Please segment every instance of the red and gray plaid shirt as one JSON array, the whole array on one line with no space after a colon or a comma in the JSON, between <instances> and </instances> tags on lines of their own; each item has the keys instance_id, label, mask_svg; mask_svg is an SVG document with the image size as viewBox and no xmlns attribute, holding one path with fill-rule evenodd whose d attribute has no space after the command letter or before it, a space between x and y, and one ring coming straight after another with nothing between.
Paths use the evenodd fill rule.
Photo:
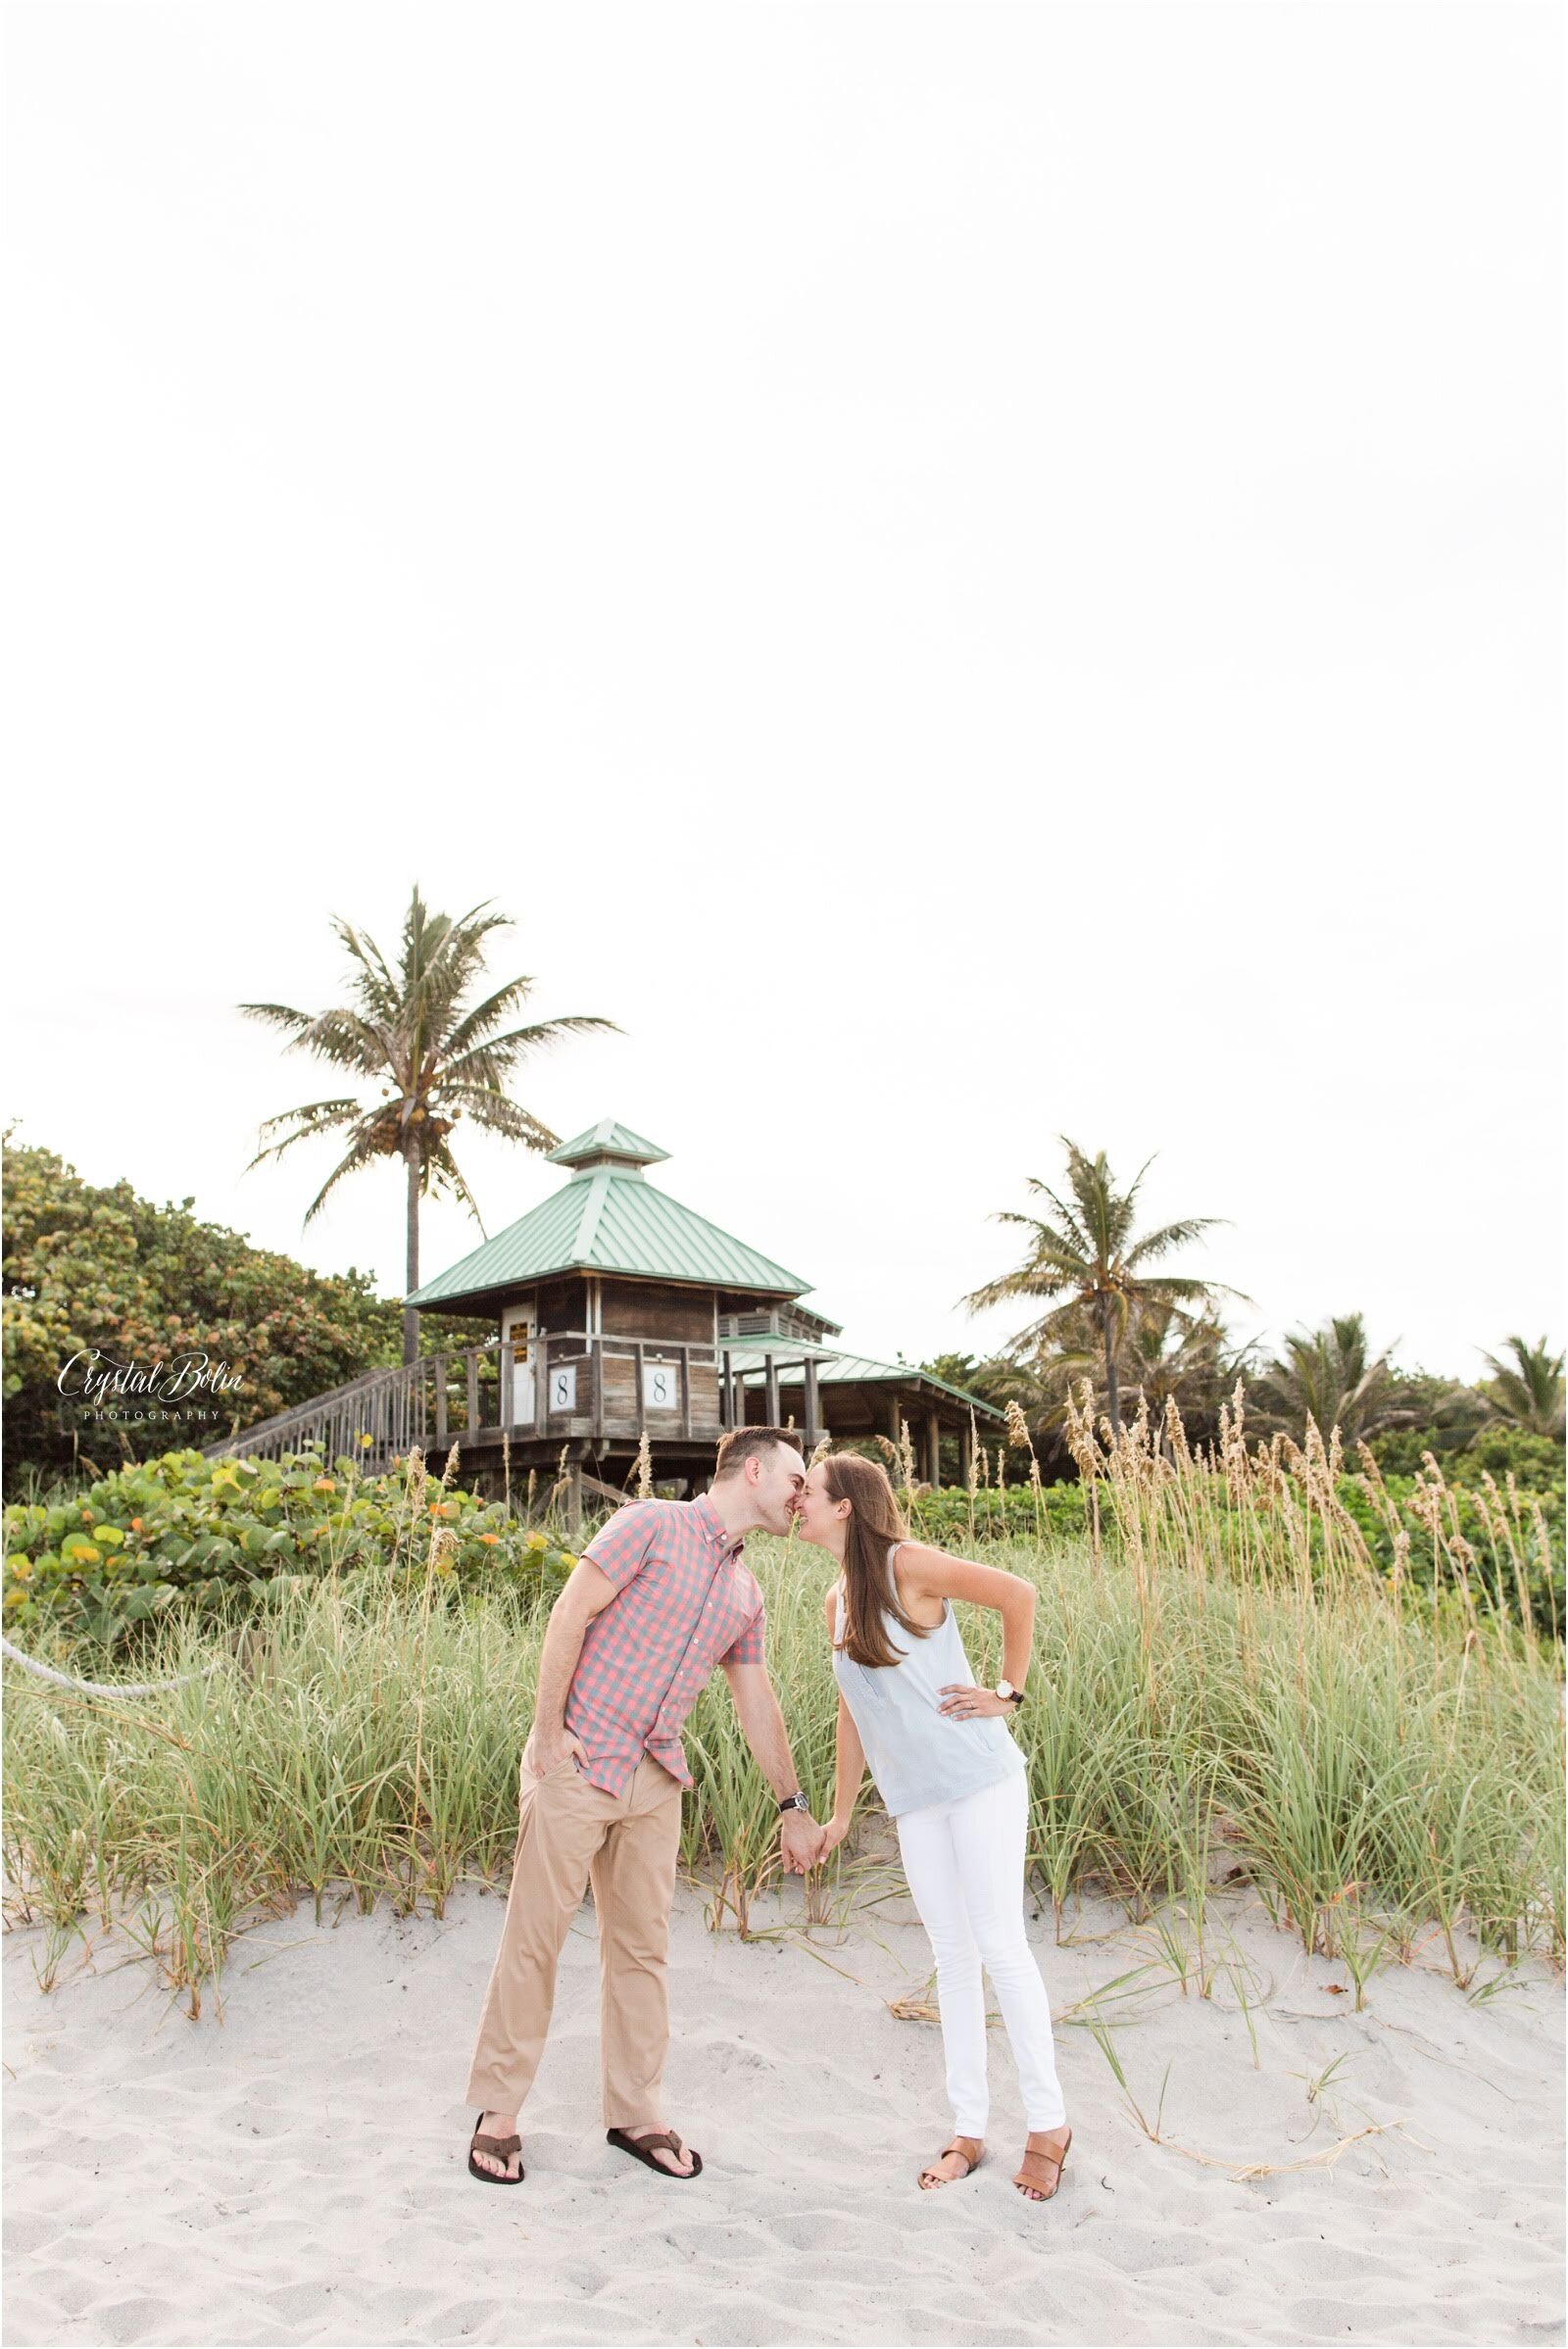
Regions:
<instances>
[{"instance_id":1,"label":"red and gray plaid shirt","mask_svg":"<svg viewBox=\"0 0 1568 2349\"><path fill-rule=\"evenodd\" d=\"M651 1499L620 1508L581 1552L615 1586L617 1595L588 1625L565 1705L565 1725L588 1751L582 1775L612 1794L622 1793L646 1752L683 1786L693 1785L681 1742L680 1730L716 1665L763 1663L764 1603L760 1585L740 1561L743 1541L726 1533L707 1493L689 1501Z\"/></svg>"}]
</instances>

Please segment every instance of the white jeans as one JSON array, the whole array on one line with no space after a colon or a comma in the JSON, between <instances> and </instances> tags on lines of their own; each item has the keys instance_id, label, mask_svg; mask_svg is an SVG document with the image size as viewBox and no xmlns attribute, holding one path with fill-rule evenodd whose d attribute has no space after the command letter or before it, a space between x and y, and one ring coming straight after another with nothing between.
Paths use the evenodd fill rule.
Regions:
<instances>
[{"instance_id":1,"label":"white jeans","mask_svg":"<svg viewBox=\"0 0 1568 2349\"><path fill-rule=\"evenodd\" d=\"M973 1794L905 1812L896 1821L906 1879L935 1954L948 2087L957 2134L983 2138L988 2119L986 2009L982 1964L995 1985L1018 2074L1029 2131L1054 2130L1065 2123L1065 2106L1055 2068L1048 1994L1025 1931L1023 1911L1024 1848L1028 1807L1028 1774L1022 1769Z\"/></svg>"}]
</instances>

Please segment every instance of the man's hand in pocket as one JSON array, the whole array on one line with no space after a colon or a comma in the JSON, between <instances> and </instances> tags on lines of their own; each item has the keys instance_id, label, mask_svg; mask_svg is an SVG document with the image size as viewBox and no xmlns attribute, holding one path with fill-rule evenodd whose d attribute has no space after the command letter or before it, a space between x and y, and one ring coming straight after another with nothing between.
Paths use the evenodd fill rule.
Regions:
<instances>
[{"instance_id":1,"label":"man's hand in pocket","mask_svg":"<svg viewBox=\"0 0 1568 2349\"><path fill-rule=\"evenodd\" d=\"M585 1763L588 1757L580 1739L563 1726L552 1731L536 1724L526 1742L521 1759L524 1774L540 1780L570 1757Z\"/></svg>"}]
</instances>

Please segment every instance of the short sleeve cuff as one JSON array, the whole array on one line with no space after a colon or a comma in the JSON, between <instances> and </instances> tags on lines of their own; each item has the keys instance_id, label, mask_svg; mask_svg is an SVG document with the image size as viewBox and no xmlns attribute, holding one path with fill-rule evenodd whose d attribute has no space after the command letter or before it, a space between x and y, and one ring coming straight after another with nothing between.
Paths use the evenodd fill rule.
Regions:
<instances>
[{"instance_id":1,"label":"short sleeve cuff","mask_svg":"<svg viewBox=\"0 0 1568 2349\"><path fill-rule=\"evenodd\" d=\"M765 1662L764 1636L764 1612L759 1612L747 1626L720 1661L726 1665L760 1665Z\"/></svg>"}]
</instances>

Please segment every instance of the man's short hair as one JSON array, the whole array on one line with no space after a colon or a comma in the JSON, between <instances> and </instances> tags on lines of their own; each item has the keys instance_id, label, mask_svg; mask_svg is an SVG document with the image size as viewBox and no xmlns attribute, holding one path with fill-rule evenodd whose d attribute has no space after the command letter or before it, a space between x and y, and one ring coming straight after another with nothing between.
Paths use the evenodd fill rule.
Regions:
<instances>
[{"instance_id":1,"label":"man's short hair","mask_svg":"<svg viewBox=\"0 0 1568 2349\"><path fill-rule=\"evenodd\" d=\"M731 1431L722 1437L717 1447L713 1481L738 1473L749 1457L762 1455L776 1445L784 1445L795 1449L804 1458L804 1445L800 1433L793 1429L770 1427L750 1427Z\"/></svg>"}]
</instances>

